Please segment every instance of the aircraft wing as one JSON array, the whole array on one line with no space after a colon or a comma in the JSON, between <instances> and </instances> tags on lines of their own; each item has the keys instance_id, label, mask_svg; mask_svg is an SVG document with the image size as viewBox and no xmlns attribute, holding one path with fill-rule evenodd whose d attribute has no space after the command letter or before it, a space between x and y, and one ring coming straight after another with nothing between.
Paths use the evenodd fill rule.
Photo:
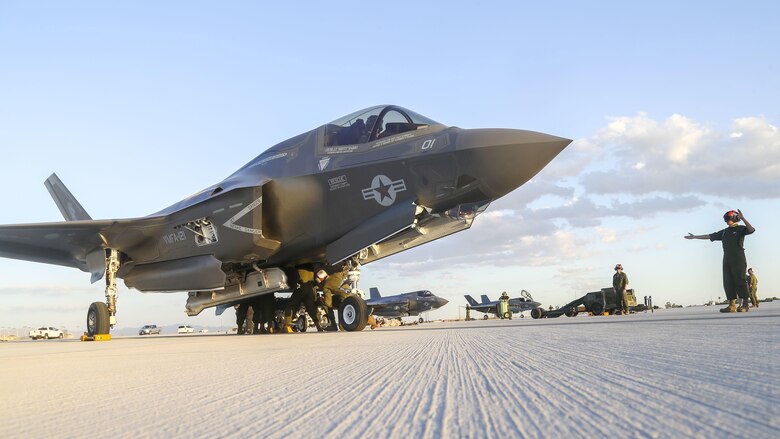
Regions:
<instances>
[{"instance_id":1,"label":"aircraft wing","mask_svg":"<svg viewBox=\"0 0 780 439\"><path fill-rule=\"evenodd\" d=\"M390 310L400 312L409 312L409 305L408 300L387 300L387 298L383 298L382 300L367 300L366 305L376 311Z\"/></svg>"},{"instance_id":2,"label":"aircraft wing","mask_svg":"<svg viewBox=\"0 0 780 439\"><path fill-rule=\"evenodd\" d=\"M101 277L104 269L105 256L102 250L110 243L113 248L127 252L149 237L149 231L165 224L163 217L154 217L131 220L89 220L0 226L0 257L71 267L93 273L93 282Z\"/></svg>"},{"instance_id":3,"label":"aircraft wing","mask_svg":"<svg viewBox=\"0 0 780 439\"><path fill-rule=\"evenodd\" d=\"M471 306L470 308L478 312L487 313L491 313L495 314L496 312L496 306L486 305L481 304L478 306Z\"/></svg>"},{"instance_id":4,"label":"aircraft wing","mask_svg":"<svg viewBox=\"0 0 780 439\"><path fill-rule=\"evenodd\" d=\"M0 226L0 256L9 258L78 268L88 272L86 259L87 253L102 246L101 233L112 225L114 221L70 221L72 222L41 223Z\"/></svg>"}]
</instances>

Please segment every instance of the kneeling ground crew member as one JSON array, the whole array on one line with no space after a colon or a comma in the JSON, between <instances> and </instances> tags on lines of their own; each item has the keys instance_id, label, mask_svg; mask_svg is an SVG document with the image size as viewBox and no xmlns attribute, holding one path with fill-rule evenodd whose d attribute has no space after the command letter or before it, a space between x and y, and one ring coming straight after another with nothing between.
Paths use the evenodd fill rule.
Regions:
<instances>
[{"instance_id":1,"label":"kneeling ground crew member","mask_svg":"<svg viewBox=\"0 0 780 439\"><path fill-rule=\"evenodd\" d=\"M296 268L297 280L297 287L293 292L285 309L283 332L292 332L291 326L293 314L300 308L300 304L303 303L307 312L311 317L318 332L323 330L317 317L317 309L315 297L315 288L313 267L309 265Z\"/></svg>"},{"instance_id":2,"label":"kneeling ground crew member","mask_svg":"<svg viewBox=\"0 0 780 439\"><path fill-rule=\"evenodd\" d=\"M346 266L340 270L332 266L330 270L322 269L317 272L317 282L322 285L323 293L323 304L327 314L330 323L327 330L334 331L338 329L335 322L335 317L334 308L345 298L350 294L342 288L346 274ZM373 315L369 315L367 322L373 330L379 326L376 321ZM336 295L336 300L333 299Z\"/></svg>"},{"instance_id":3,"label":"kneeling ground crew member","mask_svg":"<svg viewBox=\"0 0 780 439\"><path fill-rule=\"evenodd\" d=\"M338 326L336 325L334 308L340 304L340 303L348 294L346 290L342 289L344 282L345 274L344 270L337 267L330 266L322 269L317 272L316 279L321 286L323 291L323 306L329 321L329 325L325 330L332 331L338 331Z\"/></svg>"},{"instance_id":4,"label":"kneeling ground crew member","mask_svg":"<svg viewBox=\"0 0 780 439\"><path fill-rule=\"evenodd\" d=\"M740 210L730 210L724 214L723 219L729 225L725 229L706 235L694 235L690 233L684 238L689 239L708 239L712 241L722 241L724 255L723 260L723 281L724 289L729 305L719 311L724 313L735 312L747 312L749 308L748 290L746 280L746 273L747 263L744 251L744 236L754 233L755 229L742 214ZM743 299L738 310L736 301L737 297ZM744 226L736 224L741 220L745 222Z\"/></svg>"}]
</instances>

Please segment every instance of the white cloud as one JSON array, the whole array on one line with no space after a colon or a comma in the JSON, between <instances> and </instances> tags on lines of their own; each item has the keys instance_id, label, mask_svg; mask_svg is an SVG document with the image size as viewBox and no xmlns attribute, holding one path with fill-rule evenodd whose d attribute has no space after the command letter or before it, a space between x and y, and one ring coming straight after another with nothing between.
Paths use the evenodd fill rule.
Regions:
<instances>
[{"instance_id":1,"label":"white cloud","mask_svg":"<svg viewBox=\"0 0 780 439\"><path fill-rule=\"evenodd\" d=\"M616 230L611 229L602 227L596 227L595 229L597 233L601 236L602 242L608 243L617 242L617 234Z\"/></svg>"},{"instance_id":2,"label":"white cloud","mask_svg":"<svg viewBox=\"0 0 780 439\"><path fill-rule=\"evenodd\" d=\"M676 114L659 123L641 112L638 116L611 118L607 126L595 134L588 142L599 146L609 160L594 159L578 177L588 194L611 194L622 193L641 195L656 191L675 196L686 193L755 198L774 198L780 195L780 131L763 117L747 117L735 119L729 130L716 130L687 117Z\"/></svg>"},{"instance_id":3,"label":"white cloud","mask_svg":"<svg viewBox=\"0 0 780 439\"><path fill-rule=\"evenodd\" d=\"M597 254L600 245L611 245L618 241L618 232L604 225L604 219L629 220L628 227L643 234L643 220L657 219L703 207L711 196L739 196L768 199L780 197L780 135L777 128L762 117L736 118L729 129L716 129L681 115L674 115L657 122L644 113L631 117L612 117L606 126L589 138L578 140L528 183L496 202L476 220L471 230L389 258L379 269L389 277L408 272L439 272L453 268L466 269L478 261L493 267L574 265ZM447 279L451 272L443 272L440 277ZM658 243L656 249L665 249L664 244Z\"/></svg>"}]
</instances>

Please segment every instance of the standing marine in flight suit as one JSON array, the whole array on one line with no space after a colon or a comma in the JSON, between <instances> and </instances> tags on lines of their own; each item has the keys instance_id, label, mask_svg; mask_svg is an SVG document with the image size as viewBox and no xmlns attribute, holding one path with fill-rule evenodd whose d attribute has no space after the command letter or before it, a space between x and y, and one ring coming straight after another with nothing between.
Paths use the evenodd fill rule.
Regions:
<instances>
[{"instance_id":1,"label":"standing marine in flight suit","mask_svg":"<svg viewBox=\"0 0 780 439\"><path fill-rule=\"evenodd\" d=\"M756 276L754 273L753 268L749 268L747 276L747 282L750 295L750 299L752 304L755 308L759 307L759 302L757 298L757 287L758 281Z\"/></svg>"},{"instance_id":2,"label":"standing marine in flight suit","mask_svg":"<svg viewBox=\"0 0 780 439\"><path fill-rule=\"evenodd\" d=\"M237 334L240 335L245 333L246 329L246 325L248 310L249 305L245 302L240 304L235 308L237 329Z\"/></svg>"},{"instance_id":3,"label":"standing marine in flight suit","mask_svg":"<svg viewBox=\"0 0 780 439\"><path fill-rule=\"evenodd\" d=\"M613 276L613 287L616 294L617 306L621 313L625 315L629 314L628 306L627 305L626 292L627 286L629 282L626 274L623 270L622 264L618 264L614 267L615 273Z\"/></svg>"},{"instance_id":4,"label":"standing marine in flight suit","mask_svg":"<svg viewBox=\"0 0 780 439\"><path fill-rule=\"evenodd\" d=\"M744 248L744 236L754 233L755 229L743 215L741 211L730 210L724 214L723 218L729 227L707 235L698 235L688 234L684 239L708 239L712 241L721 241L724 253L723 262L723 281L724 289L729 305L719 311L724 313L739 312L747 312L749 308L749 297L746 276L747 263ZM739 308L737 308L736 301L737 297L742 299ZM744 221L745 225L737 225L740 220Z\"/></svg>"}]
</instances>

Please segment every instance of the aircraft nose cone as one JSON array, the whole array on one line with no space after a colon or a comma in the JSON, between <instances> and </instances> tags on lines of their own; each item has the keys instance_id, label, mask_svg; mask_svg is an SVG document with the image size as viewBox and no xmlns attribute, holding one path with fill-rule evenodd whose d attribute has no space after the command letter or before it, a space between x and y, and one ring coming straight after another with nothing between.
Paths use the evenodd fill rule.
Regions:
<instances>
[{"instance_id":1,"label":"aircraft nose cone","mask_svg":"<svg viewBox=\"0 0 780 439\"><path fill-rule=\"evenodd\" d=\"M437 307L441 307L447 304L449 301L443 298L438 297L436 301L437 305Z\"/></svg>"},{"instance_id":2,"label":"aircraft nose cone","mask_svg":"<svg viewBox=\"0 0 780 439\"><path fill-rule=\"evenodd\" d=\"M533 131L502 129L474 129L461 131L458 135L456 148L459 152L459 166L461 174L478 180L481 191L491 199L496 199L512 191L532 178L565 148L572 140Z\"/></svg>"}]
</instances>

